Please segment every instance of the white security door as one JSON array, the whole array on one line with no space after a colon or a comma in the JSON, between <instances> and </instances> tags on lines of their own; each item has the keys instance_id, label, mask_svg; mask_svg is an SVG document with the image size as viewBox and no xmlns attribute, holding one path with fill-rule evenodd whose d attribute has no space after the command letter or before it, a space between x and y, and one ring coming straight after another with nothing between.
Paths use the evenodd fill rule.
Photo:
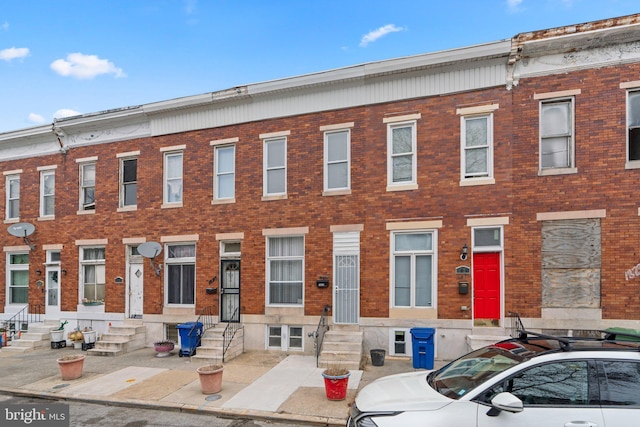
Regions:
<instances>
[{"instance_id":1,"label":"white security door","mask_svg":"<svg viewBox=\"0 0 640 427\"><path fill-rule=\"evenodd\" d=\"M45 312L46 316L53 318L56 318L60 313L60 266L58 265L46 267L45 288L46 301Z\"/></svg>"},{"instance_id":2,"label":"white security door","mask_svg":"<svg viewBox=\"0 0 640 427\"><path fill-rule=\"evenodd\" d=\"M127 303L128 307L128 318L141 318L143 313L143 289L144 267L143 258L137 254L136 247L131 247L131 254L128 258L128 275L127 279L128 289L128 299Z\"/></svg>"},{"instance_id":3,"label":"white security door","mask_svg":"<svg viewBox=\"0 0 640 427\"><path fill-rule=\"evenodd\" d=\"M359 324L359 232L336 232L334 235L334 278L333 321L337 324Z\"/></svg>"}]
</instances>

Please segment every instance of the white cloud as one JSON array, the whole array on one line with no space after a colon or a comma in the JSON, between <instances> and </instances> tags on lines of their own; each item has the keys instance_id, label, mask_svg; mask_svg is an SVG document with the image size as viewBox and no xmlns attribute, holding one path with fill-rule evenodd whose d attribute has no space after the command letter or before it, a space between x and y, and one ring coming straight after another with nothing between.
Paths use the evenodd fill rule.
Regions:
<instances>
[{"instance_id":1,"label":"white cloud","mask_svg":"<svg viewBox=\"0 0 640 427\"><path fill-rule=\"evenodd\" d=\"M365 47L369 44L390 33L404 31L405 29L396 26L392 24L389 24L384 26L370 32L362 37L360 44L361 47Z\"/></svg>"},{"instance_id":2,"label":"white cloud","mask_svg":"<svg viewBox=\"0 0 640 427\"><path fill-rule=\"evenodd\" d=\"M9 23L5 21L5 22L0 25L0 29L5 30L3 31L8 31L9 29Z\"/></svg>"},{"instance_id":3,"label":"white cloud","mask_svg":"<svg viewBox=\"0 0 640 427\"><path fill-rule=\"evenodd\" d=\"M54 61L50 66L52 70L61 75L75 77L81 79L90 79L102 74L113 74L116 78L123 77L127 77L121 68L117 68L113 63L105 59L101 59L95 55L87 55L80 53L73 53L68 55L66 59L59 59Z\"/></svg>"},{"instance_id":4,"label":"white cloud","mask_svg":"<svg viewBox=\"0 0 640 427\"><path fill-rule=\"evenodd\" d=\"M29 122L34 123L42 123L45 121L44 117L38 114L34 113L30 113L28 116L28 118Z\"/></svg>"},{"instance_id":5,"label":"white cloud","mask_svg":"<svg viewBox=\"0 0 640 427\"><path fill-rule=\"evenodd\" d=\"M69 109L59 109L53 115L54 119L59 118L63 118L81 115L82 113Z\"/></svg>"},{"instance_id":6,"label":"white cloud","mask_svg":"<svg viewBox=\"0 0 640 427\"><path fill-rule=\"evenodd\" d=\"M0 50L0 59L4 60L8 62L14 59L19 58L23 58L29 56L30 52L28 48L18 48L12 47L4 50Z\"/></svg>"},{"instance_id":7,"label":"white cloud","mask_svg":"<svg viewBox=\"0 0 640 427\"><path fill-rule=\"evenodd\" d=\"M520 9L520 5L522 4L523 0L508 0L506 1L508 9L511 12L518 12Z\"/></svg>"}]
</instances>

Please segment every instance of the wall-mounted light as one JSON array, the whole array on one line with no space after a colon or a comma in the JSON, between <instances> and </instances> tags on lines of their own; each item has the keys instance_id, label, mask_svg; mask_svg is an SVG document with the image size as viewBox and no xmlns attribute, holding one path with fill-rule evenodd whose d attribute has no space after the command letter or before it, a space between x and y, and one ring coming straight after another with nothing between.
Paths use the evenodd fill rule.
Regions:
<instances>
[{"instance_id":1,"label":"wall-mounted light","mask_svg":"<svg viewBox=\"0 0 640 427\"><path fill-rule=\"evenodd\" d=\"M464 244L461 250L460 257L460 259L464 261L465 260L467 259L468 249L468 248L467 244Z\"/></svg>"},{"instance_id":2,"label":"wall-mounted light","mask_svg":"<svg viewBox=\"0 0 640 427\"><path fill-rule=\"evenodd\" d=\"M37 275L41 275L42 273L43 272L39 269L37 269L36 272Z\"/></svg>"},{"instance_id":3,"label":"wall-mounted light","mask_svg":"<svg viewBox=\"0 0 640 427\"><path fill-rule=\"evenodd\" d=\"M67 273L67 270L65 269L63 269L61 270L64 275L68 274Z\"/></svg>"}]
</instances>

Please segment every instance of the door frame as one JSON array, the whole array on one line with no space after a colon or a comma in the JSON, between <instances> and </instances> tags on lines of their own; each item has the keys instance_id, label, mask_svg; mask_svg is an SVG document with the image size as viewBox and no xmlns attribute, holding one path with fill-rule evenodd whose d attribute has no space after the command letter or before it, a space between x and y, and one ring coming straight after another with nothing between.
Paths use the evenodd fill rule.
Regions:
<instances>
[{"instance_id":1,"label":"door frame","mask_svg":"<svg viewBox=\"0 0 640 427\"><path fill-rule=\"evenodd\" d=\"M240 323L241 291L241 260L238 258L224 258L220 260L220 275L219 320L220 322L231 323ZM238 282L237 287L231 287L225 288L224 284L226 283L224 269L225 264L231 264L236 262L238 266ZM237 295L237 316L234 318L226 318L224 315L224 305L225 295ZM233 290L234 291L227 292L224 290Z\"/></svg>"},{"instance_id":2,"label":"door frame","mask_svg":"<svg viewBox=\"0 0 640 427\"><path fill-rule=\"evenodd\" d=\"M500 300L498 319L499 323L498 327L505 327L504 314L504 306L505 302L504 293L505 289L504 282L505 271L504 264L504 228L501 221L500 224L496 224L477 226L473 226L471 230L472 239L471 258L471 272L472 294L472 324L475 326L476 315L475 310L475 288L474 265L473 266L474 255L478 253L497 253L500 266L500 270L499 274L500 282L499 296ZM479 245L476 241L475 231L481 229L495 229L501 231L498 245Z\"/></svg>"},{"instance_id":3,"label":"door frame","mask_svg":"<svg viewBox=\"0 0 640 427\"><path fill-rule=\"evenodd\" d=\"M125 292L126 298L125 305L126 309L125 310L126 318L130 318L133 316L143 316L144 310L144 258L138 254L136 249L138 245L134 244L130 244L126 246L126 287ZM132 287L132 280L131 275L136 273L132 272L134 266L141 272L139 279L140 283L141 304L140 313L132 313L132 306L131 301L134 290Z\"/></svg>"}]
</instances>

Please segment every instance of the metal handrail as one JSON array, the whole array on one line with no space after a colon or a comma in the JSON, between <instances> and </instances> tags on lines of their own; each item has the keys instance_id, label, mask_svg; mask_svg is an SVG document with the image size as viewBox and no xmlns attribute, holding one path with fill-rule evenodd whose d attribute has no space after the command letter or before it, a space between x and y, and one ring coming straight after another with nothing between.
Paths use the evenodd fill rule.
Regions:
<instances>
[{"instance_id":1,"label":"metal handrail","mask_svg":"<svg viewBox=\"0 0 640 427\"><path fill-rule=\"evenodd\" d=\"M194 336L197 327L200 322L203 326L202 327L202 335L204 335L205 331L215 326L214 317L215 317L214 312L214 306L206 306L202 311L196 321L191 328L188 336Z\"/></svg>"},{"instance_id":2,"label":"metal handrail","mask_svg":"<svg viewBox=\"0 0 640 427\"><path fill-rule=\"evenodd\" d=\"M244 328L242 324L238 322L229 322L226 327L223 333L223 347L222 362L224 363L227 351L231 344L236 333L239 329ZM231 319L235 319L238 313L239 307L237 307L231 317Z\"/></svg>"},{"instance_id":3,"label":"metal handrail","mask_svg":"<svg viewBox=\"0 0 640 427\"><path fill-rule=\"evenodd\" d=\"M43 316L43 306L39 304L37 305L30 305L28 304L6 321L3 321L3 324L6 329L8 341L13 339L19 332L27 332L29 323L38 322L42 322ZM17 324L19 328L15 328Z\"/></svg>"},{"instance_id":4,"label":"metal handrail","mask_svg":"<svg viewBox=\"0 0 640 427\"><path fill-rule=\"evenodd\" d=\"M326 320L327 314L332 307L329 305L325 305L322 312L316 331L315 331L307 335L314 338L314 351L316 359L316 365L318 368L319 362L319 357L321 350L325 332L330 329Z\"/></svg>"},{"instance_id":5,"label":"metal handrail","mask_svg":"<svg viewBox=\"0 0 640 427\"><path fill-rule=\"evenodd\" d=\"M511 319L510 332L510 336L514 338L519 338L525 330L524 326L518 313L512 312L508 312L508 315Z\"/></svg>"}]
</instances>

